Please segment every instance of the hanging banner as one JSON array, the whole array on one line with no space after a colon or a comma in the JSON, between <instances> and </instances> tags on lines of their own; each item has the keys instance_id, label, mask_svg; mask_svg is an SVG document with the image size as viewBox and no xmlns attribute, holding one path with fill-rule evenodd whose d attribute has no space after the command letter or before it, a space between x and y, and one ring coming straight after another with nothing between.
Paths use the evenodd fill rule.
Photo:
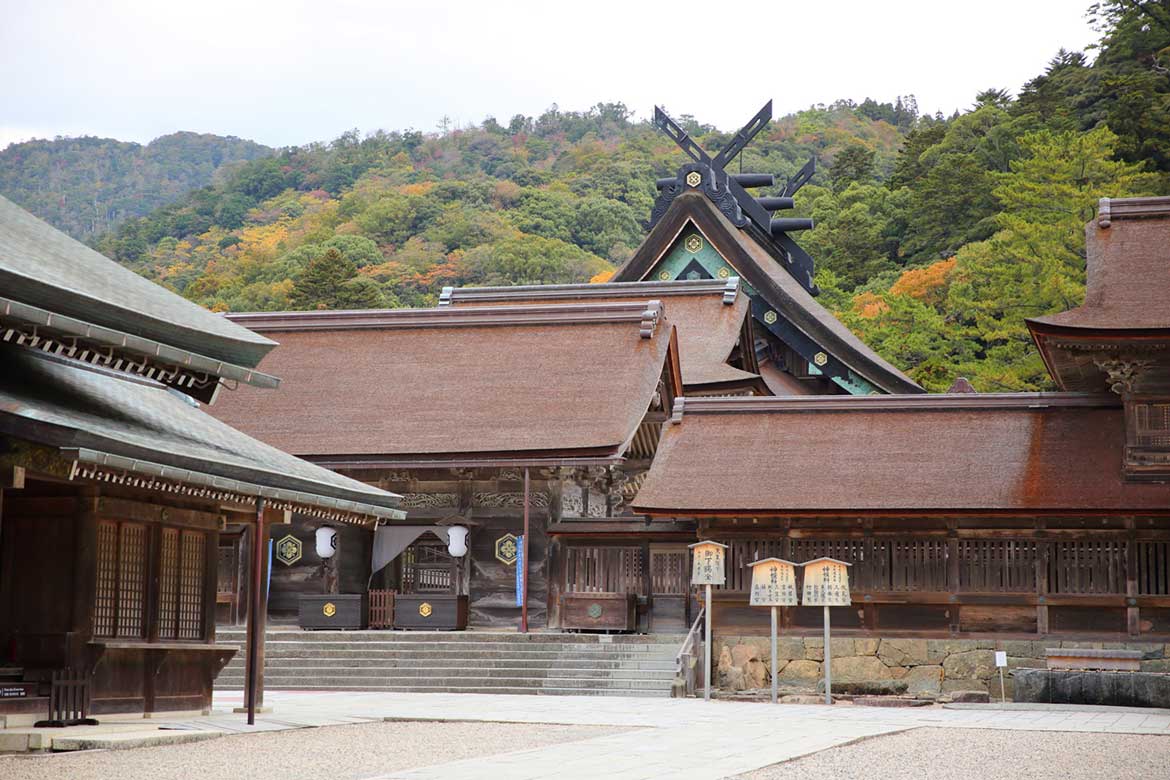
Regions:
<instances>
[{"instance_id":1,"label":"hanging banner","mask_svg":"<svg viewBox=\"0 0 1170 780\"><path fill-rule=\"evenodd\" d=\"M711 540L706 540L689 545L693 555L692 574L692 585L723 585L725 581L725 553L727 546Z\"/></svg>"},{"instance_id":2,"label":"hanging banner","mask_svg":"<svg viewBox=\"0 0 1170 780\"><path fill-rule=\"evenodd\" d=\"M795 573L796 563L777 558L767 558L748 564L752 571L752 578L749 602L751 606L796 606L798 602Z\"/></svg>"},{"instance_id":3,"label":"hanging banner","mask_svg":"<svg viewBox=\"0 0 1170 780\"><path fill-rule=\"evenodd\" d=\"M848 572L849 563L825 557L803 563L804 575L802 601L803 606L849 606L851 602Z\"/></svg>"},{"instance_id":4,"label":"hanging banner","mask_svg":"<svg viewBox=\"0 0 1170 780\"><path fill-rule=\"evenodd\" d=\"M519 607L523 606L524 602L523 592L524 582L525 563L523 555L523 545L524 535L514 537L515 545L515 605Z\"/></svg>"}]
</instances>

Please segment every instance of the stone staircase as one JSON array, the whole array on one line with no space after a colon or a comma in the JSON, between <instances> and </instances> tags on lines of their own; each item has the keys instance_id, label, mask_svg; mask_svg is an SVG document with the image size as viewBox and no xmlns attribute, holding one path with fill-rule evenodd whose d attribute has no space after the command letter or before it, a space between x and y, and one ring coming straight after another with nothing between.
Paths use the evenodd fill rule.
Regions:
<instances>
[{"instance_id":1,"label":"stone staircase","mask_svg":"<svg viewBox=\"0 0 1170 780\"><path fill-rule=\"evenodd\" d=\"M460 632L384 631L309 631L269 630L265 653L265 688L271 690L347 690L408 692L493 693L558 695L669 696L675 672L674 658L684 637L680 635L613 635L468 631ZM245 632L239 628L217 628L217 643L238 645L241 650L215 681L216 690L243 689Z\"/></svg>"}]
</instances>

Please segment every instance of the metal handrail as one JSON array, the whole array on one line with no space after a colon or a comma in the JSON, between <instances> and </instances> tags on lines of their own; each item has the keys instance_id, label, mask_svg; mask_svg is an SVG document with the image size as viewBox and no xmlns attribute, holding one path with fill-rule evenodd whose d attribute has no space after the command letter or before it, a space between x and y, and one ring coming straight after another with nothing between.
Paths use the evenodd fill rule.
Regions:
<instances>
[{"instance_id":1,"label":"metal handrail","mask_svg":"<svg viewBox=\"0 0 1170 780\"><path fill-rule=\"evenodd\" d=\"M684 639L683 643L675 659L677 668L681 670L681 665L683 657L690 654L689 650L694 645L696 637L705 615L705 605L700 610L688 633Z\"/></svg>"}]
</instances>

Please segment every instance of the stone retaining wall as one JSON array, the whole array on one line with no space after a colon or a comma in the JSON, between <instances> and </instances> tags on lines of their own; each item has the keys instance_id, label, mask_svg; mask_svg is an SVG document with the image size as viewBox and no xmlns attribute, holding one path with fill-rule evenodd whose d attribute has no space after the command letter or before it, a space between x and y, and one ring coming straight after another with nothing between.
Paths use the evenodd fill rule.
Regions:
<instances>
[{"instance_id":1,"label":"stone retaining wall","mask_svg":"<svg viewBox=\"0 0 1170 780\"><path fill-rule=\"evenodd\" d=\"M1046 668L1046 648L1070 648L1133 649L1143 651L1142 671L1170 672L1170 644L1147 642L1081 642L1053 640L936 639L892 638L833 638L831 644L833 683L899 680L907 683L907 693L934 697L959 691L987 691L997 697L1000 691L994 652L999 649L1008 652L1008 672L1016 668ZM716 686L732 692L769 687L770 683L770 645L767 636L718 636L713 639L713 661L716 665ZM779 684L786 688L814 690L822 675L824 645L822 638L781 636L778 645ZM1012 698L1012 677L1005 675L1007 697Z\"/></svg>"}]
</instances>

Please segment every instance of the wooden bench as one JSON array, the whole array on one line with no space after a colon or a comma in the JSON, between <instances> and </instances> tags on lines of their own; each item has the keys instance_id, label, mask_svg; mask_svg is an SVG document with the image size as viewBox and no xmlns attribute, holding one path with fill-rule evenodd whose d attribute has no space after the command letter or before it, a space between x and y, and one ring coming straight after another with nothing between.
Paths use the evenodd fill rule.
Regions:
<instances>
[{"instance_id":1,"label":"wooden bench","mask_svg":"<svg viewBox=\"0 0 1170 780\"><path fill-rule=\"evenodd\" d=\"M1076 648L1047 648L1047 669L1122 671L1140 671L1143 652L1135 650Z\"/></svg>"}]
</instances>

